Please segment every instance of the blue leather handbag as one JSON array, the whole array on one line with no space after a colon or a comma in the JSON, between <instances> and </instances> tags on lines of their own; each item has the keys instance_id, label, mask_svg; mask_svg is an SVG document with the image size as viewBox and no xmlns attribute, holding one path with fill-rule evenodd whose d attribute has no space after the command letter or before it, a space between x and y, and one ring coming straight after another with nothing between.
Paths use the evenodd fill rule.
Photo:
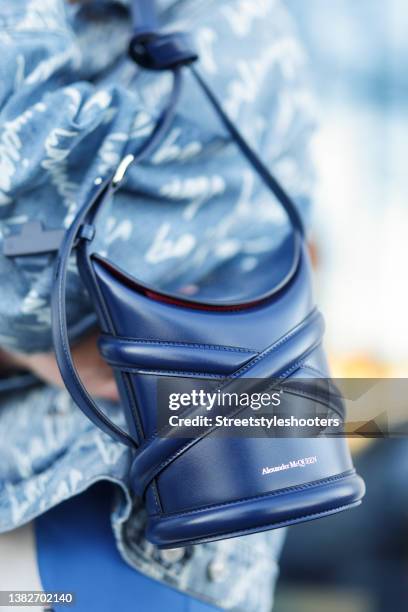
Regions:
<instances>
[{"instance_id":1,"label":"blue leather handbag","mask_svg":"<svg viewBox=\"0 0 408 612\"><path fill-rule=\"evenodd\" d=\"M161 547L176 547L262 531L324 516L359 504L364 494L364 483L354 471L346 440L342 436L290 437L217 436L216 427L203 428L198 436L167 436L157 429L157 384L164 377L172 379L200 378L222 388L231 380L267 379L290 380L330 376L322 347L323 322L312 298L310 265L300 217L292 201L233 124L194 64L197 57L184 33L163 33L158 29L152 0L139 0L134 3L135 32L130 47L130 54L139 65L151 70L170 70L174 78L170 97L150 137L138 151L125 157L112 177L98 181L91 199L78 213L65 236L58 255L52 299L53 339L62 377L76 404L99 428L130 448L133 456L130 478L134 493L144 499L147 513L147 539ZM198 294L189 298L176 289L166 290L148 286L92 249L97 212L119 188L130 164L142 161L160 144L172 121L178 101L183 74L188 69L244 157L285 210L292 229L279 248L252 272L240 272L240 287L226 299L225 292L237 278L240 261L227 262L201 283ZM100 352L114 371L127 424L127 432L109 420L86 391L74 367L69 345L66 316L65 290L68 259L75 246L80 274L93 302L101 327ZM305 469L265 469L265 466L280 466L308 456L316 459ZM190 417L206 414L205 405L185 410Z\"/></svg>"}]
</instances>

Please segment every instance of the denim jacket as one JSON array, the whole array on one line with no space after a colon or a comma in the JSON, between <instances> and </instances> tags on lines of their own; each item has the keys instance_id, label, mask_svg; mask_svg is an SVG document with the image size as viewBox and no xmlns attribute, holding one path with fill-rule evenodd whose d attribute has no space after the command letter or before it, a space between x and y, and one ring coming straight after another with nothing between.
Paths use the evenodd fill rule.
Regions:
<instances>
[{"instance_id":1,"label":"denim jacket","mask_svg":"<svg viewBox=\"0 0 408 612\"><path fill-rule=\"evenodd\" d=\"M68 227L78 207L84 203L96 178L109 175L125 154L135 149L151 131L169 88L169 76L138 69L126 56L130 27L127 0L112 2L97 0L70 7L62 0L14 0L0 5L0 346L26 352L51 350L49 302L53 255L6 258L2 253L3 241L27 220L39 219L48 229ZM117 499L111 522L122 556L139 571L222 607L249 612L270 610L283 531L274 531L178 550L160 552L143 538L144 515L139 501L130 497L127 479L130 453L87 422L65 392L40 384L25 387L22 381L12 390L5 379L0 384L0 531L11 530L100 480L109 480L117 487ZM126 186L100 216L97 235L99 249L140 279L159 285L176 277L190 283L226 259L245 252L247 266L256 266L259 254L272 248L287 230L284 216L271 196L267 196L222 129L191 80L187 77L179 109L166 139L145 163L130 170ZM192 33L200 58L200 68L222 100L225 108L290 192L307 221L311 186L308 146L312 125L303 56L289 19L278 0L159 0L162 23ZM93 310L73 264L68 281L68 313L72 340L82 335L93 321ZM117 418L117 408L105 402L105 410Z\"/></svg>"}]
</instances>

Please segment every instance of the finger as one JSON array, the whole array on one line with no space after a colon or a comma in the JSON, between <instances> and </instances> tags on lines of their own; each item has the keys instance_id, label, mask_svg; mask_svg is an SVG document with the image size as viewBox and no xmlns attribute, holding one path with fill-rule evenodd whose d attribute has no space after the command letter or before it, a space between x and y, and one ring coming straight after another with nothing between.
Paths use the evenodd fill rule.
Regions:
<instances>
[{"instance_id":1,"label":"finger","mask_svg":"<svg viewBox=\"0 0 408 612\"><path fill-rule=\"evenodd\" d=\"M117 387L114 379L111 378L99 383L94 390L94 395L102 399L106 399L111 401L118 402L119 400L119 395Z\"/></svg>"}]
</instances>

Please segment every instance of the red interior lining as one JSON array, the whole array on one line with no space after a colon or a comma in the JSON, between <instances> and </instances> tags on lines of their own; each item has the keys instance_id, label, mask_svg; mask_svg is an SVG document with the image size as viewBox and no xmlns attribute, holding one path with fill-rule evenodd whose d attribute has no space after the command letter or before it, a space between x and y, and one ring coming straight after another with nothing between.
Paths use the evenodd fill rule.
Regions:
<instances>
[{"instance_id":1,"label":"red interior lining","mask_svg":"<svg viewBox=\"0 0 408 612\"><path fill-rule=\"evenodd\" d=\"M121 282L130 288L135 290L149 298L156 301L190 309L206 311L236 311L248 309L256 306L267 301L276 296L277 291L272 291L270 294L264 295L257 299L235 304L211 304L193 300L179 296L172 296L156 290L140 283L135 279L129 276L110 262L97 254L93 254L91 257L104 267Z\"/></svg>"}]
</instances>

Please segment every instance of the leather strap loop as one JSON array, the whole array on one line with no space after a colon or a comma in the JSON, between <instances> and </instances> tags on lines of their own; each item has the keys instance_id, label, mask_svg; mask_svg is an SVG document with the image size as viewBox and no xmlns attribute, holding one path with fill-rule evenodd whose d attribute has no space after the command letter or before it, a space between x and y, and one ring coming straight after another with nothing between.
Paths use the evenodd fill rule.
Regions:
<instances>
[{"instance_id":1,"label":"leather strap loop","mask_svg":"<svg viewBox=\"0 0 408 612\"><path fill-rule=\"evenodd\" d=\"M134 33L129 46L129 55L141 67L152 70L165 70L178 68L189 64L197 60L198 56L194 48L190 37L185 32L161 32L154 0L132 0L132 17Z\"/></svg>"},{"instance_id":2,"label":"leather strap loop","mask_svg":"<svg viewBox=\"0 0 408 612\"><path fill-rule=\"evenodd\" d=\"M175 68L185 66L194 62L198 59L198 55L194 50L189 36L181 32L162 34L155 33L148 35L144 34L134 36L131 41L129 47L129 55L137 64L144 68L152 70L166 70Z\"/></svg>"}]
</instances>

